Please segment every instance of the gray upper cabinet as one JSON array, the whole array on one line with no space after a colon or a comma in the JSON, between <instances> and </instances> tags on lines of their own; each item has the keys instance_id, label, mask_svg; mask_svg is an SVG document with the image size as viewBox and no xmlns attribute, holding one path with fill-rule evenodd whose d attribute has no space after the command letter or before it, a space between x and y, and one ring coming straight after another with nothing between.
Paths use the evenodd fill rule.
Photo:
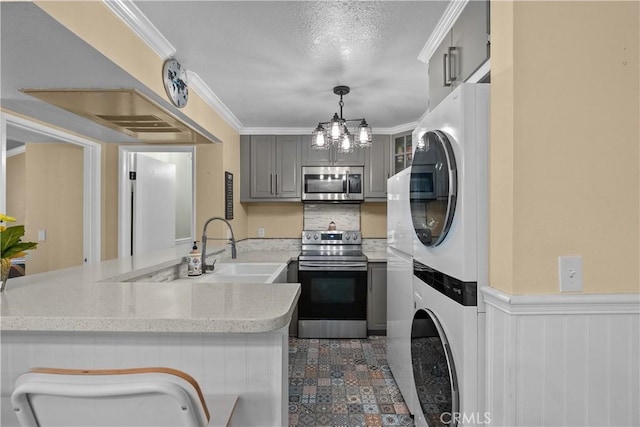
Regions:
<instances>
[{"instance_id":1,"label":"gray upper cabinet","mask_svg":"<svg viewBox=\"0 0 640 427\"><path fill-rule=\"evenodd\" d=\"M476 1L474 0L469 2L461 13L453 27L451 34L451 42L458 52L454 57L455 61L455 73L457 77L454 83L456 85L467 80L489 57L489 1Z\"/></svg>"},{"instance_id":2,"label":"gray upper cabinet","mask_svg":"<svg viewBox=\"0 0 640 427\"><path fill-rule=\"evenodd\" d=\"M458 85L468 79L489 57L489 2L472 0L468 2L449 31L436 50L429 61L429 109L432 109Z\"/></svg>"},{"instance_id":3,"label":"gray upper cabinet","mask_svg":"<svg viewBox=\"0 0 640 427\"><path fill-rule=\"evenodd\" d=\"M356 149L351 153L339 153L336 147L332 147L327 150L313 150L311 147L311 136L303 136L302 166L330 166L334 165L353 166L363 166L365 163L365 150L360 149Z\"/></svg>"},{"instance_id":4,"label":"gray upper cabinet","mask_svg":"<svg viewBox=\"0 0 640 427\"><path fill-rule=\"evenodd\" d=\"M246 139L241 147L242 165L242 179L248 178L250 183L249 194L241 190L241 200L245 201L290 200L301 200L300 164L301 154L301 144L299 136L289 136L258 135L249 137L249 154L246 148ZM247 166L246 157L251 160ZM250 170L248 175L246 169Z\"/></svg>"},{"instance_id":5,"label":"gray upper cabinet","mask_svg":"<svg viewBox=\"0 0 640 427\"><path fill-rule=\"evenodd\" d=\"M365 201L386 201L387 193L387 180L390 175L390 135L374 135L372 147L365 150L365 182L364 193Z\"/></svg>"}]
</instances>

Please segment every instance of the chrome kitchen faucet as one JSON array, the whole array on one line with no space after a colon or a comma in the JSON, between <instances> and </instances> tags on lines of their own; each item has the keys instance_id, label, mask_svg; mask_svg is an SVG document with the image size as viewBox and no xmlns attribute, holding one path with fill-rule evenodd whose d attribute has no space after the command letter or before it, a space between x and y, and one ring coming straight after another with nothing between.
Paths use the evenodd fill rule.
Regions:
<instances>
[{"instance_id":1,"label":"chrome kitchen faucet","mask_svg":"<svg viewBox=\"0 0 640 427\"><path fill-rule=\"evenodd\" d=\"M231 239L219 238L213 238L210 240L229 240L231 245L232 259L236 259L237 255L236 250L236 243L233 230L231 224L226 219L219 217L213 217L208 219L205 223L203 228L202 243L202 261L201 259L202 272L206 273L207 270L214 271L215 260L213 264L209 265L206 264L206 244L207 240L206 231L209 223L215 220L219 220L224 222L228 227L230 231L231 235Z\"/></svg>"}]
</instances>

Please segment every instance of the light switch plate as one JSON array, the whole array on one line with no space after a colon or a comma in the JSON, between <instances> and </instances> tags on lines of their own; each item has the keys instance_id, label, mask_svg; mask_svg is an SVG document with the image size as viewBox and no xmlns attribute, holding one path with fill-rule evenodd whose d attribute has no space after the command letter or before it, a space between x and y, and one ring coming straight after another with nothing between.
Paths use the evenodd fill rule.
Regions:
<instances>
[{"instance_id":1,"label":"light switch plate","mask_svg":"<svg viewBox=\"0 0 640 427\"><path fill-rule=\"evenodd\" d=\"M570 256L568 257L558 257L559 265L559 274L560 292L579 292L583 290L582 256Z\"/></svg>"},{"instance_id":2,"label":"light switch plate","mask_svg":"<svg viewBox=\"0 0 640 427\"><path fill-rule=\"evenodd\" d=\"M46 239L46 230L40 229L38 231L38 241L40 242L44 242Z\"/></svg>"},{"instance_id":3,"label":"light switch plate","mask_svg":"<svg viewBox=\"0 0 640 427\"><path fill-rule=\"evenodd\" d=\"M265 237L265 229L261 227L258 230L258 237Z\"/></svg>"}]
</instances>

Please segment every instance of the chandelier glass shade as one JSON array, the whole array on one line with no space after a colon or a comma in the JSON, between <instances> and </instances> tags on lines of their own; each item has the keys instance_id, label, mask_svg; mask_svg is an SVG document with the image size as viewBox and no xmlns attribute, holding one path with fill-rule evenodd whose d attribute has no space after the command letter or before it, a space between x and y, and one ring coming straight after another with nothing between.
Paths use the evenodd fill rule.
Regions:
<instances>
[{"instance_id":1,"label":"chandelier glass shade","mask_svg":"<svg viewBox=\"0 0 640 427\"><path fill-rule=\"evenodd\" d=\"M317 150L326 150L335 146L340 153L351 153L357 148L369 148L372 144L372 132L370 127L364 118L360 119L345 119L342 117L344 104L343 99L343 95L349 94L350 88L346 86L337 86L332 89L335 94L340 96L339 107L340 105L340 116L337 112L329 122L320 122L312 133L312 141L311 148ZM353 134L349 131L347 122L359 122L359 126L352 128Z\"/></svg>"}]
</instances>

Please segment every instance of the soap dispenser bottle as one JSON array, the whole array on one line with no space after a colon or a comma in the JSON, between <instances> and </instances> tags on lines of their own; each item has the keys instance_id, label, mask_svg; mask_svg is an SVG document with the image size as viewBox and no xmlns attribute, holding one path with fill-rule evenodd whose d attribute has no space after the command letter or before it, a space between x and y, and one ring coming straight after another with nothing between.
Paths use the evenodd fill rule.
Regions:
<instances>
[{"instance_id":1,"label":"soap dispenser bottle","mask_svg":"<svg viewBox=\"0 0 640 427\"><path fill-rule=\"evenodd\" d=\"M202 274L201 259L201 253L197 246L197 242L195 240L192 249L189 253L187 257L188 271L188 276L199 276Z\"/></svg>"}]
</instances>

